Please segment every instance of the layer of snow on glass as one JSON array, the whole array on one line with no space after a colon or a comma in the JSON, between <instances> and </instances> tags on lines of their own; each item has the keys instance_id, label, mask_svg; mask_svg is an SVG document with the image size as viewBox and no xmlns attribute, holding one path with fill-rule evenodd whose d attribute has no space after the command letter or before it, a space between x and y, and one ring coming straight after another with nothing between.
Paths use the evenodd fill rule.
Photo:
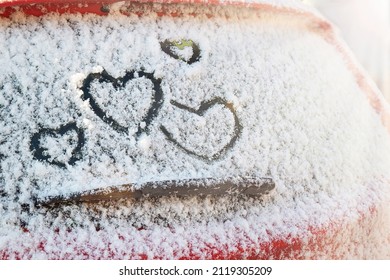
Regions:
<instances>
[{"instance_id":1,"label":"layer of snow on glass","mask_svg":"<svg viewBox=\"0 0 390 280\"><path fill-rule=\"evenodd\" d=\"M177 258L193 250L203 258L202 249L220 243L231 249L238 244L248 249L257 240L286 239L305 236L308 225L320 228L345 223L351 225L344 230L357 234L347 238L358 241L354 247L343 247L324 256L389 258L388 241L388 217L377 217L382 225L380 231L368 233L360 230L358 220L375 205L381 214L387 202L390 162L390 137L337 51L318 35L307 30L301 21L275 14L245 10L224 8L225 15L209 18L205 15L176 17L158 17L154 14L142 17L111 14L106 17L72 15L64 16L26 17L20 14L0 21L0 103L1 155L0 218L0 250L9 249L9 258L78 258L95 256L122 258L152 257ZM193 178L224 178L232 176L271 176L277 185L275 192L263 198L221 197L164 198L157 200L123 201L107 205L70 205L54 210L36 209L31 198L64 195L118 184ZM191 64L162 51L161 41L191 40L200 48L200 58ZM158 110L149 110L152 103ZM42 248L31 251L23 248Z\"/></svg>"}]
</instances>

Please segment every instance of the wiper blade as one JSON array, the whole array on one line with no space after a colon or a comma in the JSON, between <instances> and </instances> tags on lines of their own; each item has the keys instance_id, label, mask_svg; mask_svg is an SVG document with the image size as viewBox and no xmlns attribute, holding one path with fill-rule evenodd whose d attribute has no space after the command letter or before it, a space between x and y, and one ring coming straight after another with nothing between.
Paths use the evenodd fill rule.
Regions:
<instances>
[{"instance_id":1,"label":"wiper blade","mask_svg":"<svg viewBox=\"0 0 390 280\"><path fill-rule=\"evenodd\" d=\"M213 195L211 196L236 195L240 194L257 197L267 194L275 188L275 184L272 178L264 177L229 177L224 179L208 178L176 180L156 181L137 184L127 184L96 189L64 196L56 196L46 197L42 199L35 199L36 206L45 206L57 204L75 203L80 202L92 203L122 199L156 198L174 196L179 197L202 196Z\"/></svg>"}]
</instances>

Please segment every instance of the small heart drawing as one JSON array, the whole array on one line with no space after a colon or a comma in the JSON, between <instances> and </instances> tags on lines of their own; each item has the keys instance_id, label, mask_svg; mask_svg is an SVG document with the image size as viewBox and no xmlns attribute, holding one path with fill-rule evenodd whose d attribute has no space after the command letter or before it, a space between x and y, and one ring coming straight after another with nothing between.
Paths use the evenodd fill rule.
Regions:
<instances>
[{"instance_id":1,"label":"small heart drawing","mask_svg":"<svg viewBox=\"0 0 390 280\"><path fill-rule=\"evenodd\" d=\"M161 88L161 80L154 78L153 73L129 71L122 77L114 78L104 70L100 73L90 73L85 79L81 88L80 88L83 93L81 97L84 100L88 100L92 110L96 115L115 130L121 133L128 133L131 128L136 129L136 136L140 136L144 132L148 132L149 126L158 113L163 102L163 92Z\"/></svg>"},{"instance_id":2,"label":"small heart drawing","mask_svg":"<svg viewBox=\"0 0 390 280\"><path fill-rule=\"evenodd\" d=\"M171 104L178 108L187 112L185 119L180 119L176 117L174 121L175 125L171 127L170 132L165 125L160 125L160 129L167 139L188 154L192 155L209 162L220 159L227 151L233 148L242 131L242 126L233 106L222 98L215 98L209 101L203 102L197 110L179 103L171 100Z\"/></svg>"},{"instance_id":3,"label":"small heart drawing","mask_svg":"<svg viewBox=\"0 0 390 280\"><path fill-rule=\"evenodd\" d=\"M161 49L167 54L176 59L181 60L189 64L195 63L195 62L199 61L200 57L201 57L200 52L198 45L191 40L187 40L183 39L178 41L174 41L166 40L162 42L160 42Z\"/></svg>"},{"instance_id":4,"label":"small heart drawing","mask_svg":"<svg viewBox=\"0 0 390 280\"><path fill-rule=\"evenodd\" d=\"M45 128L40 129L37 133L33 134L30 145L30 149L33 153L34 159L47 162L62 168L66 168L66 164L73 165L82 158L81 150L85 143L84 131L77 127L76 123L72 122L55 129ZM45 145L44 141L45 139L47 142Z\"/></svg>"}]
</instances>

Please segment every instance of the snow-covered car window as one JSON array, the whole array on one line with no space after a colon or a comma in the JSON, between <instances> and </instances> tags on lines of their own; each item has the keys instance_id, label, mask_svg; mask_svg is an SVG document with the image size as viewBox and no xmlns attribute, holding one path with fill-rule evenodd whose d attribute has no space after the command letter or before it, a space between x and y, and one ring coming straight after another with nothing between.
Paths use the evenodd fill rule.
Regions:
<instances>
[{"instance_id":1,"label":"snow-covered car window","mask_svg":"<svg viewBox=\"0 0 390 280\"><path fill-rule=\"evenodd\" d=\"M390 137L386 127L340 50L323 35L328 30L305 17L290 13L227 7L204 10L196 6L196 17L191 9L181 7L181 16L158 15L154 12L142 16L113 12L103 17L92 15L51 14L40 17L30 17L17 13L10 19L0 18L0 106L1 202L0 213L5 225L0 228L1 243L20 252L45 238L45 249L23 254L24 258L71 258L79 249L66 245L75 241L90 257L103 252L104 256L177 258L188 253L190 240L196 240L195 248L208 248L221 243L235 247L239 238L245 248L260 238L287 238L304 236L309 225L321 227L358 217L387 195L390 161ZM272 178L276 186L272 195L258 198L235 196L178 198L174 197L138 202L120 201L113 204L81 205L66 205L56 210L34 208L32 197L63 196L123 184L199 178L226 178L243 176ZM384 243L388 232L382 228L380 234L361 240L361 245ZM369 255L375 257L388 255L387 246ZM347 257L352 247L342 247L336 253ZM20 229L21 225L32 234L27 238ZM111 250L103 246L101 240L109 241Z\"/></svg>"}]
</instances>

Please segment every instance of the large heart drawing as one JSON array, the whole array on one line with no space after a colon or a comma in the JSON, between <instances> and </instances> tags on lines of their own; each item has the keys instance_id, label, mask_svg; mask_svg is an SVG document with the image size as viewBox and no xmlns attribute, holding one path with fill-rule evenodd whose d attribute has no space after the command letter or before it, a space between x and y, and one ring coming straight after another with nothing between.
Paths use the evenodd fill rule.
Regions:
<instances>
[{"instance_id":1,"label":"large heart drawing","mask_svg":"<svg viewBox=\"0 0 390 280\"><path fill-rule=\"evenodd\" d=\"M217 105L222 105L225 109L229 110L233 117L234 126L232 135L230 135L230 140L226 144L221 147L215 147L215 150L211 153L200 153L178 141L170 131L163 125L160 126L160 130L161 130L168 140L184 151L188 154L195 156L201 159L209 162L220 159L224 154L234 146L237 140L241 134L242 126L234 108L233 108L232 104L228 102L221 98L215 98L209 101L202 102L199 108L197 109L192 108L179 103L175 101L171 101L171 104L178 108L203 117L211 108ZM193 129L191 133L196 133L196 129Z\"/></svg>"},{"instance_id":2,"label":"large heart drawing","mask_svg":"<svg viewBox=\"0 0 390 280\"><path fill-rule=\"evenodd\" d=\"M34 158L41 161L45 161L51 164L55 165L59 167L66 168L66 164L73 165L82 158L81 151L82 148L85 144L85 140L84 131L77 127L76 123L72 122L65 125L61 126L57 129L44 128L40 130L32 136L30 145L30 149L33 153ZM75 133L77 136L77 141L76 146L72 149L70 158L66 162L54 159L53 160L53 155L48 154L48 149L43 146L41 142L42 138L47 137L54 139L59 139L63 137L69 133ZM68 147L62 147L64 149Z\"/></svg>"},{"instance_id":3,"label":"large heart drawing","mask_svg":"<svg viewBox=\"0 0 390 280\"><path fill-rule=\"evenodd\" d=\"M124 77L114 78L104 70L100 73L90 73L83 82L81 89L83 93L81 97L84 100L88 100L92 110L93 110L96 115L115 130L121 133L128 133L129 129L132 128L131 125L127 126L120 124L118 120L109 115L103 107L99 103L91 91L91 85L96 82L106 86L103 84L110 84L116 90L123 90L126 86L127 83L135 79L144 77L152 82L153 86L153 92L151 98L151 103L146 113L143 114L136 128L137 129L136 136L139 136L143 133L148 131L149 126L158 113L159 110L163 102L163 92L161 88L161 80L154 78L153 73L148 73L141 71L140 72L132 71L126 72ZM125 93L131 95L131 92ZM114 111L116 108L112 108Z\"/></svg>"},{"instance_id":4,"label":"large heart drawing","mask_svg":"<svg viewBox=\"0 0 390 280\"><path fill-rule=\"evenodd\" d=\"M181 60L189 64L195 63L195 62L199 61L200 57L201 57L200 52L198 45L191 40L187 40L184 39L177 41L166 40L160 43L161 48L165 53L178 60ZM188 50L192 53L191 56L185 56L186 50Z\"/></svg>"}]
</instances>

